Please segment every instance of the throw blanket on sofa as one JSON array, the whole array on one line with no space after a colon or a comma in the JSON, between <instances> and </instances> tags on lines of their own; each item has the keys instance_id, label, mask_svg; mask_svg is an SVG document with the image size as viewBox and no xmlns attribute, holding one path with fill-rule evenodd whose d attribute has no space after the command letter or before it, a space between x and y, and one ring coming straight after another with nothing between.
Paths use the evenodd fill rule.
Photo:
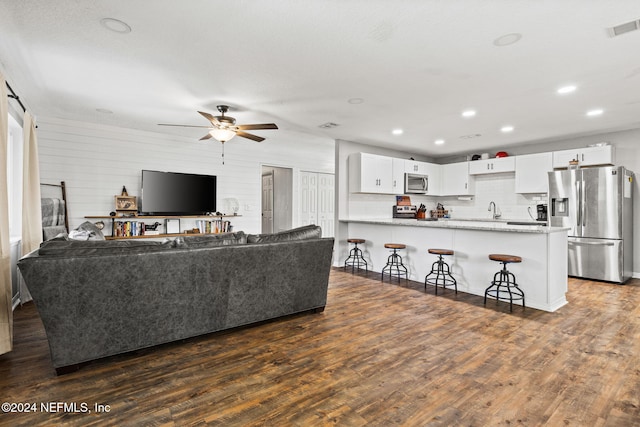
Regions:
<instances>
[{"instance_id":1,"label":"throw blanket on sofa","mask_svg":"<svg viewBox=\"0 0 640 427\"><path fill-rule=\"evenodd\" d=\"M41 198L43 236L43 240L48 240L59 234L67 231L65 225L65 201L57 198Z\"/></svg>"}]
</instances>

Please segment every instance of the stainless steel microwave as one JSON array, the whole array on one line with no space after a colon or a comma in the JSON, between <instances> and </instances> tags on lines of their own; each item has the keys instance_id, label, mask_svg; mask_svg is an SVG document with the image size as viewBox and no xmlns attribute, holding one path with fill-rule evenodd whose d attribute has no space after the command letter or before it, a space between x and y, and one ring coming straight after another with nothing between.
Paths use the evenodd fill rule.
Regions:
<instances>
[{"instance_id":1,"label":"stainless steel microwave","mask_svg":"<svg viewBox=\"0 0 640 427\"><path fill-rule=\"evenodd\" d=\"M426 194L428 191L428 176L419 174L405 173L405 177L404 194Z\"/></svg>"}]
</instances>

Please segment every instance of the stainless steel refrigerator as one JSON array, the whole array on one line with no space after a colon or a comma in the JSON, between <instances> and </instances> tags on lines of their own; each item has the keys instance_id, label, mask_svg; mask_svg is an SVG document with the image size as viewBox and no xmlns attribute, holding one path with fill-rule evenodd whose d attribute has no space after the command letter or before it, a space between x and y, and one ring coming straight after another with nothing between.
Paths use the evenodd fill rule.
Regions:
<instances>
[{"instance_id":1,"label":"stainless steel refrigerator","mask_svg":"<svg viewBox=\"0 0 640 427\"><path fill-rule=\"evenodd\" d=\"M633 187L634 173L622 167L611 166L549 172L549 211L550 225L570 228L568 235L568 274L572 276L621 283L629 279L632 275L633 259Z\"/></svg>"}]
</instances>

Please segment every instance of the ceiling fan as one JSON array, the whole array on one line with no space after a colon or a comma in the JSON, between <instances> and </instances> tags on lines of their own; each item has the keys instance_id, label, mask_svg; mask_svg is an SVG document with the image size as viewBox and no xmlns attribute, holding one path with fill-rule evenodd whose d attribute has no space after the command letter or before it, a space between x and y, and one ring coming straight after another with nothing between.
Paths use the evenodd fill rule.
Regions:
<instances>
[{"instance_id":1,"label":"ceiling fan","mask_svg":"<svg viewBox=\"0 0 640 427\"><path fill-rule=\"evenodd\" d=\"M210 131L199 140L206 140L211 138L215 139L223 144L223 149L222 156L224 165L224 143L228 141L237 135L244 138L250 139L257 142L263 142L265 138L245 132L247 130L278 129L277 125L272 123L262 124L256 124L236 125L236 119L225 115L230 108L226 105L218 105L217 108L221 115L215 116L209 113L197 111L210 122L210 126L185 125L165 124L158 124L161 126L170 126L189 127L206 128Z\"/></svg>"}]
</instances>

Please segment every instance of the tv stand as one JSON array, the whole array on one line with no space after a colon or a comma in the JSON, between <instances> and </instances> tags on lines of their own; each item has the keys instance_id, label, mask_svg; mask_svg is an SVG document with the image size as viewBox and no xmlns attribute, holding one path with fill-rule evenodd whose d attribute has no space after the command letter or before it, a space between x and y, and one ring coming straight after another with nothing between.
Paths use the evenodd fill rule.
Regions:
<instances>
[{"instance_id":1,"label":"tv stand","mask_svg":"<svg viewBox=\"0 0 640 427\"><path fill-rule=\"evenodd\" d=\"M208 234L217 234L230 232L231 225L229 220L223 218L241 217L239 215L147 215L133 214L133 215L99 216L85 216L86 219L96 220L105 219L111 220L111 235L104 238L108 240L140 239L149 238L160 238ZM181 220L186 219L195 221L200 232L161 233L146 231L141 224L150 219L174 219Z\"/></svg>"}]
</instances>

